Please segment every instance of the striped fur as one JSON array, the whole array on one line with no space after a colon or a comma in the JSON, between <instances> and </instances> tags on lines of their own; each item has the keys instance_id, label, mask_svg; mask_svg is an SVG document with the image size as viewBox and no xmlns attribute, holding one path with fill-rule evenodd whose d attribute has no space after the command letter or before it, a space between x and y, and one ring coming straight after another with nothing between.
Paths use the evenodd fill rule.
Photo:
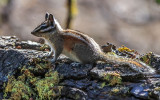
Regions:
<instances>
[{"instance_id":1,"label":"striped fur","mask_svg":"<svg viewBox=\"0 0 160 100\"><path fill-rule=\"evenodd\" d=\"M89 45L94 47L99 50L101 50L100 47L92 38L85 34L78 31L67 29L68 30L63 30L63 33L64 37L70 37L78 39L83 42Z\"/></svg>"},{"instance_id":2,"label":"striped fur","mask_svg":"<svg viewBox=\"0 0 160 100\"><path fill-rule=\"evenodd\" d=\"M57 21L53 16L52 14L46 13L45 20L44 22L43 22L38 26L31 32L33 35L40 36L44 35L46 33L53 33L53 31L59 29L57 30L62 31L63 30Z\"/></svg>"}]
</instances>

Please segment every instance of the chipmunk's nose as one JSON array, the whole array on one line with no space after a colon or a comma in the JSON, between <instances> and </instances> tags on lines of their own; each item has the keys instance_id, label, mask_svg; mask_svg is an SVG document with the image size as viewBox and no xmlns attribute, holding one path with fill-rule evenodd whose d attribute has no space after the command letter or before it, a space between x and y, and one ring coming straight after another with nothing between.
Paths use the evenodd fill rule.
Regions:
<instances>
[{"instance_id":1,"label":"chipmunk's nose","mask_svg":"<svg viewBox=\"0 0 160 100\"><path fill-rule=\"evenodd\" d=\"M40 31L41 27L42 26L39 26L37 27L30 33L34 35L35 34Z\"/></svg>"},{"instance_id":2,"label":"chipmunk's nose","mask_svg":"<svg viewBox=\"0 0 160 100\"><path fill-rule=\"evenodd\" d=\"M34 30L30 33L34 35L36 32L35 28Z\"/></svg>"},{"instance_id":3,"label":"chipmunk's nose","mask_svg":"<svg viewBox=\"0 0 160 100\"><path fill-rule=\"evenodd\" d=\"M33 31L30 33L33 34Z\"/></svg>"},{"instance_id":4,"label":"chipmunk's nose","mask_svg":"<svg viewBox=\"0 0 160 100\"><path fill-rule=\"evenodd\" d=\"M34 30L30 33L33 35L37 34L36 33Z\"/></svg>"},{"instance_id":5,"label":"chipmunk's nose","mask_svg":"<svg viewBox=\"0 0 160 100\"><path fill-rule=\"evenodd\" d=\"M32 31L31 34L34 34L34 31Z\"/></svg>"}]
</instances>

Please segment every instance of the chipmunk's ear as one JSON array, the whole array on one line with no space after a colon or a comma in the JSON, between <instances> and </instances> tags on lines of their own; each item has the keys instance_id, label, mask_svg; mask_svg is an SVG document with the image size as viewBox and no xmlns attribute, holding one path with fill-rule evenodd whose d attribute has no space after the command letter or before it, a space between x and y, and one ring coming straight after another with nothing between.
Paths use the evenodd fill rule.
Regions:
<instances>
[{"instance_id":1,"label":"chipmunk's ear","mask_svg":"<svg viewBox=\"0 0 160 100\"><path fill-rule=\"evenodd\" d=\"M48 20L52 22L54 22L54 18L52 14L49 14L49 16Z\"/></svg>"},{"instance_id":2,"label":"chipmunk's ear","mask_svg":"<svg viewBox=\"0 0 160 100\"><path fill-rule=\"evenodd\" d=\"M49 23L54 26L55 24L54 20L54 16L51 14L49 14L49 18L47 19L51 22Z\"/></svg>"},{"instance_id":3,"label":"chipmunk's ear","mask_svg":"<svg viewBox=\"0 0 160 100\"><path fill-rule=\"evenodd\" d=\"M45 16L45 20L47 21L49 17L49 13L47 12Z\"/></svg>"}]
</instances>

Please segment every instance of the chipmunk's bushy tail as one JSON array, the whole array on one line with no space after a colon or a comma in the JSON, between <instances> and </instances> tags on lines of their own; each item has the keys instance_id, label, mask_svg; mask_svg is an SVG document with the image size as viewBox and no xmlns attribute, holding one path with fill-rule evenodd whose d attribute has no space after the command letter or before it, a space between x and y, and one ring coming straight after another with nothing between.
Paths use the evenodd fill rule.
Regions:
<instances>
[{"instance_id":1,"label":"chipmunk's bushy tail","mask_svg":"<svg viewBox=\"0 0 160 100\"><path fill-rule=\"evenodd\" d=\"M121 57L117 55L113 55L106 53L108 54L102 54L102 56L100 57L102 61L103 61L116 64L123 65L128 65L129 67L137 72L144 74L154 74L155 72L155 70L146 64L137 59L125 58Z\"/></svg>"}]
</instances>

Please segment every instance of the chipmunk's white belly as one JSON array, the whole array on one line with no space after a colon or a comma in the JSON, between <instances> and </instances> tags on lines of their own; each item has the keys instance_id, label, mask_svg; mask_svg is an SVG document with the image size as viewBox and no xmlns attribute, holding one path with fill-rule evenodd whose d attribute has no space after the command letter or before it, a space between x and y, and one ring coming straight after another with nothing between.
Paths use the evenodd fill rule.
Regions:
<instances>
[{"instance_id":1,"label":"chipmunk's white belly","mask_svg":"<svg viewBox=\"0 0 160 100\"><path fill-rule=\"evenodd\" d=\"M67 50L63 50L63 52L62 52L65 56L69 57L69 59L73 60L71 61L81 62L78 57L74 54L75 53L70 51L69 53Z\"/></svg>"}]
</instances>

